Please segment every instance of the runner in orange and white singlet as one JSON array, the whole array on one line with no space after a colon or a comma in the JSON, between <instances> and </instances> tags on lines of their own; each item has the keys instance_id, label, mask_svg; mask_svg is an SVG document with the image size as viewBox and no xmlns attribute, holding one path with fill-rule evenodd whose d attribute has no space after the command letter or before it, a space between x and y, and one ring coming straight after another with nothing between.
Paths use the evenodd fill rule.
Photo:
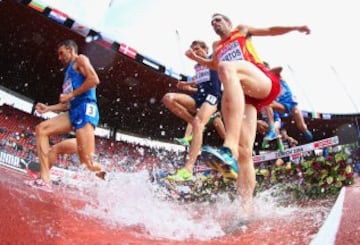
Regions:
<instances>
[{"instance_id":1,"label":"runner in orange and white singlet","mask_svg":"<svg viewBox=\"0 0 360 245\"><path fill-rule=\"evenodd\" d=\"M258 28L242 25L240 25L233 29L230 19L222 14L217 13L212 16L211 24L215 32L221 39L213 43L213 53L215 54L211 60L200 57L190 50L186 51L187 56L197 62L218 71L219 77L224 87L222 101L222 113L226 130L226 134L223 146L217 149L210 147L203 148L204 152L209 153L221 161L231 166L234 170L239 168L237 183L238 187L238 192L242 198L242 207L246 216L250 215L252 198L256 182L254 168L252 158L253 147L256 134L257 112L260 108L272 102L276 97L280 91L279 78L268 71L256 54L250 39L253 36L268 36L281 35L293 31L297 31L309 34L311 30L306 26L280 27Z\"/></svg>"}]
</instances>

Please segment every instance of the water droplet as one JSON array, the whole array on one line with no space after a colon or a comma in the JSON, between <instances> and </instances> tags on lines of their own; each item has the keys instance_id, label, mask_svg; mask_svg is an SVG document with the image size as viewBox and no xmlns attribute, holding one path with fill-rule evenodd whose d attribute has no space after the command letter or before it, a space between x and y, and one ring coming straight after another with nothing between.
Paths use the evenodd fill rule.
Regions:
<instances>
[{"instance_id":1,"label":"water droplet","mask_svg":"<svg viewBox=\"0 0 360 245\"><path fill-rule=\"evenodd\" d=\"M153 97L151 98L150 99L150 104L154 104L156 101L157 100Z\"/></svg>"}]
</instances>

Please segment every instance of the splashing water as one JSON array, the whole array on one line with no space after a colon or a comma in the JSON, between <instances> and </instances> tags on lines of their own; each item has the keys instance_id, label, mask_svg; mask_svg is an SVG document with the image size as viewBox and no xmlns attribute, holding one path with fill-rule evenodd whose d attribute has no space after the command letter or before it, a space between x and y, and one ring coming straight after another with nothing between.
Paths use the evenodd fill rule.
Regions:
<instances>
[{"instance_id":1,"label":"splashing water","mask_svg":"<svg viewBox=\"0 0 360 245\"><path fill-rule=\"evenodd\" d=\"M204 202L182 203L178 201L173 201L163 198L159 189L160 187L149 181L149 173L146 171L135 173L110 173L109 181L104 181L94 180L90 178L80 187L78 187L78 191L88 193L85 195L78 195L83 197L87 203L85 207L77 211L86 216L91 216L102 219L106 224L112 227L129 227L138 226L143 228L150 237L179 240L193 239L206 240L226 235L222 228L230 223L243 218L240 211L241 201L239 197L234 200L230 200L226 194L217 196L215 202ZM271 225L265 220L298 217L310 212L319 215L310 215L316 225L318 225L324 220L324 216L330 210L319 207L306 208L295 206L283 206L279 205L279 199L273 196L274 190L269 190L257 194L254 200L256 215L251 219L264 221L258 232L262 232L271 229Z\"/></svg>"}]
</instances>

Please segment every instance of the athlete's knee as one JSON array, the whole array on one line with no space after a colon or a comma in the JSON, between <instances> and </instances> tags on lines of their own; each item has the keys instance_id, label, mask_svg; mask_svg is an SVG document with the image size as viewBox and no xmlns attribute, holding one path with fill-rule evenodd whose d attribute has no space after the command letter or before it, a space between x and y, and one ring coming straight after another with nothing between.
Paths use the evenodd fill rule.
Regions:
<instances>
[{"instance_id":1,"label":"athlete's knee","mask_svg":"<svg viewBox=\"0 0 360 245\"><path fill-rule=\"evenodd\" d=\"M197 116L195 116L191 123L193 128L193 131L198 131L202 132L205 126L206 122L204 120Z\"/></svg>"},{"instance_id":2,"label":"athlete's knee","mask_svg":"<svg viewBox=\"0 0 360 245\"><path fill-rule=\"evenodd\" d=\"M234 69L230 62L220 62L218 65L218 75L222 82L226 82L228 77L230 77L234 70Z\"/></svg>"},{"instance_id":3,"label":"athlete's knee","mask_svg":"<svg viewBox=\"0 0 360 245\"><path fill-rule=\"evenodd\" d=\"M46 121L42 122L36 125L35 128L36 136L39 136L46 135L46 131L45 131L47 127L46 125Z\"/></svg>"},{"instance_id":4,"label":"athlete's knee","mask_svg":"<svg viewBox=\"0 0 360 245\"><path fill-rule=\"evenodd\" d=\"M231 78L234 76L237 76L237 74L239 71L243 73L247 68L247 62L245 61L239 61L235 62L219 62L218 67L218 74L221 81L226 83L229 79L231 81L233 80L228 78Z\"/></svg>"},{"instance_id":5,"label":"athlete's knee","mask_svg":"<svg viewBox=\"0 0 360 245\"><path fill-rule=\"evenodd\" d=\"M238 161L239 159L239 164L246 163L250 161L251 161L252 157L253 149L251 145L246 145L240 144L238 148L239 150Z\"/></svg>"},{"instance_id":6,"label":"athlete's knee","mask_svg":"<svg viewBox=\"0 0 360 245\"><path fill-rule=\"evenodd\" d=\"M162 103L166 105L172 103L173 103L174 97L175 96L171 93L166 93L162 98Z\"/></svg>"}]
</instances>

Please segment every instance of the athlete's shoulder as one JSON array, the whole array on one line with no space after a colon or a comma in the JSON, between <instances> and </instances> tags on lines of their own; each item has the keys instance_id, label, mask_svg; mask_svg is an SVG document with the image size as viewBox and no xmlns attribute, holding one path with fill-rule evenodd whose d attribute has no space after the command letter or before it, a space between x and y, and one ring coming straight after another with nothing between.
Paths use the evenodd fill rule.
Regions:
<instances>
[{"instance_id":1,"label":"athlete's shoulder","mask_svg":"<svg viewBox=\"0 0 360 245\"><path fill-rule=\"evenodd\" d=\"M220 44L221 40L217 40L213 42L213 46L212 44L214 51L219 44Z\"/></svg>"},{"instance_id":2,"label":"athlete's shoulder","mask_svg":"<svg viewBox=\"0 0 360 245\"><path fill-rule=\"evenodd\" d=\"M248 36L252 34L249 33L249 29L251 29L248 25L240 24L238 25L237 25L235 29L231 32L235 33L239 33L245 36Z\"/></svg>"},{"instance_id":3,"label":"athlete's shoulder","mask_svg":"<svg viewBox=\"0 0 360 245\"><path fill-rule=\"evenodd\" d=\"M80 54L76 57L75 61L76 59L76 62L82 62L80 63L87 62L89 61L89 59L86 55L82 54Z\"/></svg>"}]
</instances>

